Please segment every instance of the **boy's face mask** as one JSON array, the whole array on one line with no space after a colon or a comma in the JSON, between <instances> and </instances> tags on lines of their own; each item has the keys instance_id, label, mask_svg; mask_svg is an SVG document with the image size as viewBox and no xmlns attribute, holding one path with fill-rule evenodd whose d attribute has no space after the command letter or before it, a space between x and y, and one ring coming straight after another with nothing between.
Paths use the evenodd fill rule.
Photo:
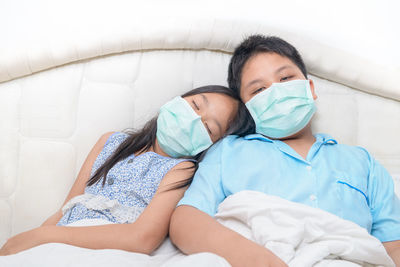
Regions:
<instances>
[{"instance_id":1,"label":"boy's face mask","mask_svg":"<svg viewBox=\"0 0 400 267\"><path fill-rule=\"evenodd\" d=\"M163 151L174 158L186 156L193 156L203 151L212 145L212 141L204 125L201 120L201 118L192 108L186 100L179 96L168 102L160 108L160 110L157 121L157 132L156 134L158 142Z\"/></svg>"},{"instance_id":2,"label":"boy's face mask","mask_svg":"<svg viewBox=\"0 0 400 267\"><path fill-rule=\"evenodd\" d=\"M272 138L284 138L292 135L303 129L310 121L316 109L310 86L309 80L295 80L287 82L279 83L274 83L268 88L256 95L247 102L246 106L254 120L256 125L256 132Z\"/></svg>"}]
</instances>

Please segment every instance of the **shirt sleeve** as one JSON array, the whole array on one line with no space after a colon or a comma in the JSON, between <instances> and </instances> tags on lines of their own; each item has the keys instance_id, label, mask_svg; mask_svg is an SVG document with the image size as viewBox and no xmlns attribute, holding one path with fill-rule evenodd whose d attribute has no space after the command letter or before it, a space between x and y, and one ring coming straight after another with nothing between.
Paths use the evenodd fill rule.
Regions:
<instances>
[{"instance_id":1,"label":"shirt sleeve","mask_svg":"<svg viewBox=\"0 0 400 267\"><path fill-rule=\"evenodd\" d=\"M221 160L222 148L221 141L210 148L201 162L200 162L198 170L196 172L191 185L186 191L183 197L178 204L178 206L185 205L192 206L212 216L214 216L217 210L218 205L225 199L225 195L223 191L221 172Z\"/></svg>"},{"instance_id":2,"label":"shirt sleeve","mask_svg":"<svg viewBox=\"0 0 400 267\"><path fill-rule=\"evenodd\" d=\"M400 201L394 191L394 184L392 178L385 168L374 159L371 158L371 165L368 190L369 191L370 205L373 220L371 234L377 238L382 242L400 240Z\"/></svg>"}]
</instances>

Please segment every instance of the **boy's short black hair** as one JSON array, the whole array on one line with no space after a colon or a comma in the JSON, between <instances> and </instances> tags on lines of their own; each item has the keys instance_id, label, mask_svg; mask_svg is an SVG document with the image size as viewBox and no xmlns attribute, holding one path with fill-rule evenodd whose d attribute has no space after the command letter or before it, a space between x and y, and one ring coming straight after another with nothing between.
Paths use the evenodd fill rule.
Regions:
<instances>
[{"instance_id":1,"label":"boy's short black hair","mask_svg":"<svg viewBox=\"0 0 400 267\"><path fill-rule=\"evenodd\" d=\"M228 84L230 88L240 95L240 88L242 71L245 64L251 57L259 53L268 52L276 53L289 59L298 67L307 79L307 73L305 65L300 55L294 46L293 46L279 37L271 36L256 35L252 35L244 40L235 50L229 64L228 73Z\"/></svg>"}]
</instances>

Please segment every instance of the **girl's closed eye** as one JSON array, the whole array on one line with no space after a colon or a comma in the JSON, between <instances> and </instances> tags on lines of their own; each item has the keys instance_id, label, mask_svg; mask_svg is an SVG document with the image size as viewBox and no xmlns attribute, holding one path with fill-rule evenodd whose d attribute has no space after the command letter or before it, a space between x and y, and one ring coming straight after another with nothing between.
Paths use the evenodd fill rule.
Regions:
<instances>
[{"instance_id":1,"label":"girl's closed eye","mask_svg":"<svg viewBox=\"0 0 400 267\"><path fill-rule=\"evenodd\" d=\"M200 110L199 106L197 104L193 99L192 102L196 110Z\"/></svg>"}]
</instances>

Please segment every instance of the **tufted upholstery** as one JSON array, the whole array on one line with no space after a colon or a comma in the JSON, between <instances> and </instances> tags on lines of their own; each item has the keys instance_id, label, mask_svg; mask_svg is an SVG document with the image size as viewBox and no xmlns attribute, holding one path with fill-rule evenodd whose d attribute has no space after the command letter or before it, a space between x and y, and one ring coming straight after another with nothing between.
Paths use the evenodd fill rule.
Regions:
<instances>
[{"instance_id":1,"label":"tufted upholstery","mask_svg":"<svg viewBox=\"0 0 400 267\"><path fill-rule=\"evenodd\" d=\"M64 27L46 39L34 38L27 33L25 42L10 41L2 44L0 53L0 245L10 236L36 226L60 207L70 188L88 152L102 133L132 127L139 127L156 113L159 107L171 97L198 86L209 84L226 84L227 68L231 53L244 36L253 33L275 34L285 38L299 49L315 83L318 96L318 113L315 119L315 131L330 133L340 142L365 147L390 171L399 187L400 171L400 146L395 143L400 133L400 90L395 83L400 74L399 67L392 65L383 65L310 38L302 38L300 33L242 16L223 16L213 13L209 16L199 16L193 13L188 17L169 9L175 15L166 17L157 5L156 16L144 16L155 6L142 4L142 12L135 11L136 16L114 16L116 20L101 30L95 24L105 22L99 17L93 21L79 20L72 25L83 27L79 32Z\"/></svg>"}]
</instances>

